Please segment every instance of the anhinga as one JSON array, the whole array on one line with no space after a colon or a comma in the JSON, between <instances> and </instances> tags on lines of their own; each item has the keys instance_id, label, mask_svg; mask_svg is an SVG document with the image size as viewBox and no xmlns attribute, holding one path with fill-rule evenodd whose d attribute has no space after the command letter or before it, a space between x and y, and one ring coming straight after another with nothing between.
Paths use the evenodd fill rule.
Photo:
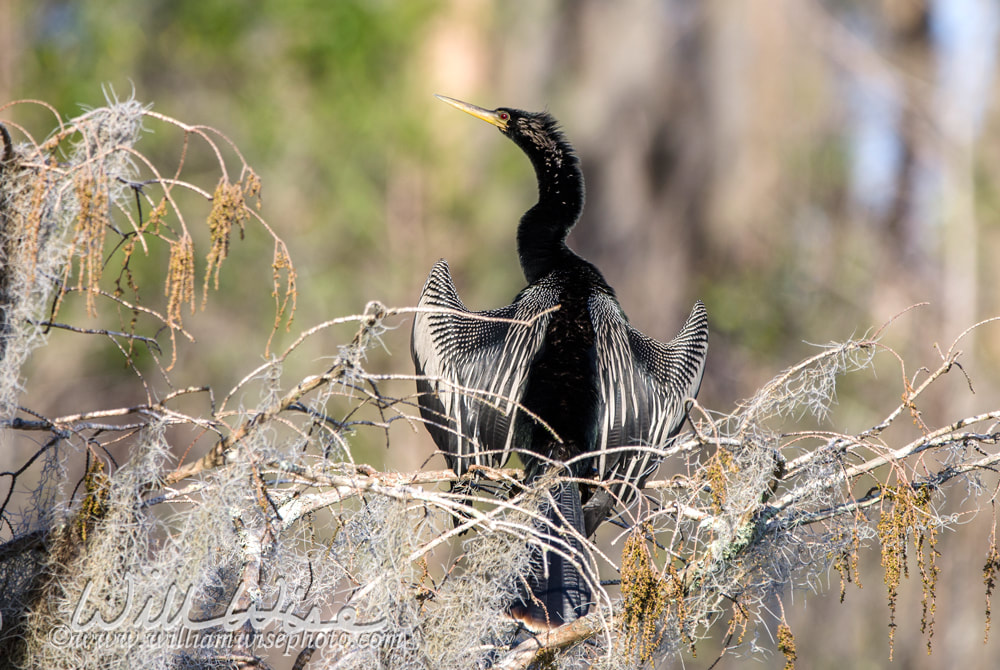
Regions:
<instances>
[{"instance_id":1,"label":"anhinga","mask_svg":"<svg viewBox=\"0 0 1000 670\"><path fill-rule=\"evenodd\" d=\"M579 161L551 115L506 108L488 110L438 95L444 101L495 126L523 150L534 166L538 183L538 202L523 215L517 230L518 255L528 284L507 307L479 312L469 311L460 299L444 259L433 265L418 304L429 309L416 314L410 347L417 373L420 406L428 430L458 476L475 464L501 466L515 450L521 455L529 484L559 464L572 461L562 476L599 479L604 485L582 488L572 481L554 485L550 492L556 507L542 505L548 523L539 533L562 551L536 551L532 557L533 568L511 612L533 630L553 627L587 614L593 593L577 566L566 558L581 551L579 537L588 537L615 503L628 504L658 464L650 448L664 447L677 434L685 418L684 398L696 396L702 379L708 343L707 316L702 302L697 302L680 333L668 343L657 342L633 328L599 270L566 247L565 239L583 211L584 185Z\"/></svg>"}]
</instances>

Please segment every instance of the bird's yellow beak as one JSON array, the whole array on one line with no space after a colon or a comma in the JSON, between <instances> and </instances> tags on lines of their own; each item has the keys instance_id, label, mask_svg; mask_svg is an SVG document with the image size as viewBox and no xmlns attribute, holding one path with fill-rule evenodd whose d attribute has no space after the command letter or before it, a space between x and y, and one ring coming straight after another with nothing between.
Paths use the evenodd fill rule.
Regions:
<instances>
[{"instance_id":1,"label":"bird's yellow beak","mask_svg":"<svg viewBox=\"0 0 1000 670\"><path fill-rule=\"evenodd\" d=\"M508 125L508 119L502 118L498 112L480 107L445 96L435 94L435 97L453 106L458 109L495 126L502 130L506 130Z\"/></svg>"}]
</instances>

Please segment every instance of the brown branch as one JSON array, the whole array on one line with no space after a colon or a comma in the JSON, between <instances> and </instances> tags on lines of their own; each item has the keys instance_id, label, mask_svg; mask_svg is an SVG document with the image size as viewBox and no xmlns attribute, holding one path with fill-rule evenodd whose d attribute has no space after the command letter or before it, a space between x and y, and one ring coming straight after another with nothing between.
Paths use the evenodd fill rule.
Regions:
<instances>
[{"instance_id":1,"label":"brown branch","mask_svg":"<svg viewBox=\"0 0 1000 670\"><path fill-rule=\"evenodd\" d=\"M542 652L559 650L592 637L603 629L600 612L594 612L571 622L547 632L539 634L521 643L507 654L505 658L492 667L496 670L527 670Z\"/></svg>"},{"instance_id":2,"label":"brown branch","mask_svg":"<svg viewBox=\"0 0 1000 670\"><path fill-rule=\"evenodd\" d=\"M61 329L83 334L105 335L111 337L121 337L142 342L158 353L162 352L159 344L155 339L130 333L123 332L104 329L93 329L83 328L67 324L48 321L42 321L38 322L30 322L34 325L46 328L54 328Z\"/></svg>"},{"instance_id":3,"label":"brown branch","mask_svg":"<svg viewBox=\"0 0 1000 670\"><path fill-rule=\"evenodd\" d=\"M183 479L223 464L228 453L234 446L254 433L260 428L265 426L280 413L286 410L308 393L340 378L346 367L345 363L340 362L325 374L306 378L277 402L252 417L227 436L217 442L214 447L199 460L180 466L164 477L164 483L168 485L173 484Z\"/></svg>"}]
</instances>

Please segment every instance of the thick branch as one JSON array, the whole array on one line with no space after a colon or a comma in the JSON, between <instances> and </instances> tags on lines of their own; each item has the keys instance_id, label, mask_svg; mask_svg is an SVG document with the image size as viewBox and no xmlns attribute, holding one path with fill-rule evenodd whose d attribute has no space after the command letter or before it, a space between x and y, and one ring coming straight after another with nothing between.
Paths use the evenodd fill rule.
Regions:
<instances>
[{"instance_id":1,"label":"thick branch","mask_svg":"<svg viewBox=\"0 0 1000 670\"><path fill-rule=\"evenodd\" d=\"M602 629L602 624L599 612L595 612L548 632L540 634L524 641L508 653L506 657L499 663L493 666L496 670L526 670L538 657L540 653L551 650L559 650L592 637Z\"/></svg>"}]
</instances>

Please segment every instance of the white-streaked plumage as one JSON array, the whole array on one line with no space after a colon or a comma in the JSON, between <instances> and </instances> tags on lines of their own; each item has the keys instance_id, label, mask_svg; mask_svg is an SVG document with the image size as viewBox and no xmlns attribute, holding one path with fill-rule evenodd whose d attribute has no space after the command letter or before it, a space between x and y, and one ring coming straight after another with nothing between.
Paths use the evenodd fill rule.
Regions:
<instances>
[{"instance_id":1,"label":"white-streaked plumage","mask_svg":"<svg viewBox=\"0 0 1000 670\"><path fill-rule=\"evenodd\" d=\"M520 404L531 364L543 343L551 318L559 303L559 293L543 281L524 289L510 306L477 312L465 308L452 281L446 260L435 263L422 292L412 334L412 353L418 373L426 378L418 383L421 407L430 432L458 475L465 474L470 464L497 466L505 464L513 450L529 451L531 446L517 443L517 427L532 419ZM625 451L628 446L663 448L678 431L685 418L684 398L696 396L703 376L708 343L707 316L703 304L697 301L680 333L667 344L648 337L631 326L612 294L596 290L589 300L589 310L596 337L597 368L599 375L599 423L591 450L594 474L603 482L613 482L612 495L626 503L633 499L637 488L658 464L651 449Z\"/></svg>"}]
</instances>

